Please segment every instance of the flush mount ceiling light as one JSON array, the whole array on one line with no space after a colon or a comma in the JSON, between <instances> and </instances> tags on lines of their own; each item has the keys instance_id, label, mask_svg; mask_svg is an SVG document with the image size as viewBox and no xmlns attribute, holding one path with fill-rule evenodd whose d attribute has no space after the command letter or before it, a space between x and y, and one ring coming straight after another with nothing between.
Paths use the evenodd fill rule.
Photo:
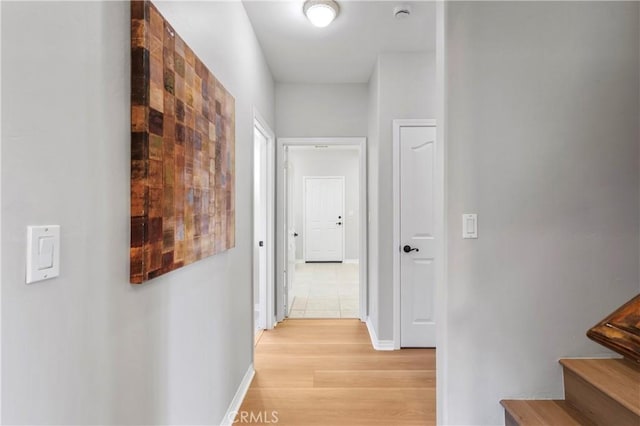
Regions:
<instances>
[{"instance_id":1,"label":"flush mount ceiling light","mask_svg":"<svg viewBox=\"0 0 640 426\"><path fill-rule=\"evenodd\" d=\"M303 11L306 16L313 25L320 28L328 26L337 16L339 12L339 7L336 1L330 0L307 0L304 4Z\"/></svg>"}]
</instances>

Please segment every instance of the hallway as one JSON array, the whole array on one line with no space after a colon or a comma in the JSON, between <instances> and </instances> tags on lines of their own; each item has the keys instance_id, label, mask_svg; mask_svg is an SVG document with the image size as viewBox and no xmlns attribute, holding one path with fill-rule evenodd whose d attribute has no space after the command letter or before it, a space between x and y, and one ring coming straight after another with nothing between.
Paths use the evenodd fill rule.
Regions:
<instances>
[{"instance_id":1,"label":"hallway","mask_svg":"<svg viewBox=\"0 0 640 426\"><path fill-rule=\"evenodd\" d=\"M273 330L265 331L256 347L255 362L256 375L241 407L239 416L262 416L264 425L269 422L286 425L435 425L435 349L409 349L388 352L376 351L372 348L366 326L358 320L345 319L337 320L289 319L280 324Z\"/></svg>"}]
</instances>

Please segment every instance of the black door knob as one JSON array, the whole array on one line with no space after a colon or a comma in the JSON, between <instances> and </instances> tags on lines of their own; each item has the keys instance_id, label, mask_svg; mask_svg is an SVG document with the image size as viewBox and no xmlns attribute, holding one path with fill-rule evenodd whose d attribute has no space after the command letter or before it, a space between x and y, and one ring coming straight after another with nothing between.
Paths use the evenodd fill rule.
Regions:
<instances>
[{"instance_id":1,"label":"black door knob","mask_svg":"<svg viewBox=\"0 0 640 426\"><path fill-rule=\"evenodd\" d=\"M406 244L403 248L403 250L405 253L409 253L413 251L419 252L419 249L417 248L412 248L411 246L407 245Z\"/></svg>"},{"instance_id":2,"label":"black door knob","mask_svg":"<svg viewBox=\"0 0 640 426\"><path fill-rule=\"evenodd\" d=\"M264 241L259 241L259 247L264 247Z\"/></svg>"},{"instance_id":3,"label":"black door knob","mask_svg":"<svg viewBox=\"0 0 640 426\"><path fill-rule=\"evenodd\" d=\"M342 222L336 222L338 223L336 224L341 226L342 224Z\"/></svg>"},{"instance_id":4,"label":"black door knob","mask_svg":"<svg viewBox=\"0 0 640 426\"><path fill-rule=\"evenodd\" d=\"M293 236L296 237L300 234L294 232Z\"/></svg>"}]
</instances>

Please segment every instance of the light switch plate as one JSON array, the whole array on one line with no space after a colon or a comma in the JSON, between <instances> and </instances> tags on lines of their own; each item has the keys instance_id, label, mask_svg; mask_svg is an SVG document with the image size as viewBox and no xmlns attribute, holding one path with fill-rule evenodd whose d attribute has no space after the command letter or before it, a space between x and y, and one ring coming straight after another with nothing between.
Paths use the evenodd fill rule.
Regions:
<instances>
[{"instance_id":1,"label":"light switch plate","mask_svg":"<svg viewBox=\"0 0 640 426\"><path fill-rule=\"evenodd\" d=\"M463 214L462 219L463 239L478 239L478 227L477 214Z\"/></svg>"},{"instance_id":2,"label":"light switch plate","mask_svg":"<svg viewBox=\"0 0 640 426\"><path fill-rule=\"evenodd\" d=\"M26 283L29 284L59 276L60 262L60 225L47 225L45 226L29 226L27 229L27 258Z\"/></svg>"}]
</instances>

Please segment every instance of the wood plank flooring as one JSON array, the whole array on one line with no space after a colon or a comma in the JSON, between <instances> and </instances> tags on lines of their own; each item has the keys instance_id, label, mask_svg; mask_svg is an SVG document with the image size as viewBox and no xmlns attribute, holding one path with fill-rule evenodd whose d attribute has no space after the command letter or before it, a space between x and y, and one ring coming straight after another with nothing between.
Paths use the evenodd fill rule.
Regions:
<instances>
[{"instance_id":1,"label":"wood plank flooring","mask_svg":"<svg viewBox=\"0 0 640 426\"><path fill-rule=\"evenodd\" d=\"M406 349L386 352L373 350L366 327L360 320L342 319L331 320L313 319L288 319L274 329L263 333L256 347L255 363L256 375L241 407L237 424L241 424L244 411L245 423L305 426L328 425L383 425L387 426L418 425L435 425L435 349Z\"/></svg>"}]
</instances>

